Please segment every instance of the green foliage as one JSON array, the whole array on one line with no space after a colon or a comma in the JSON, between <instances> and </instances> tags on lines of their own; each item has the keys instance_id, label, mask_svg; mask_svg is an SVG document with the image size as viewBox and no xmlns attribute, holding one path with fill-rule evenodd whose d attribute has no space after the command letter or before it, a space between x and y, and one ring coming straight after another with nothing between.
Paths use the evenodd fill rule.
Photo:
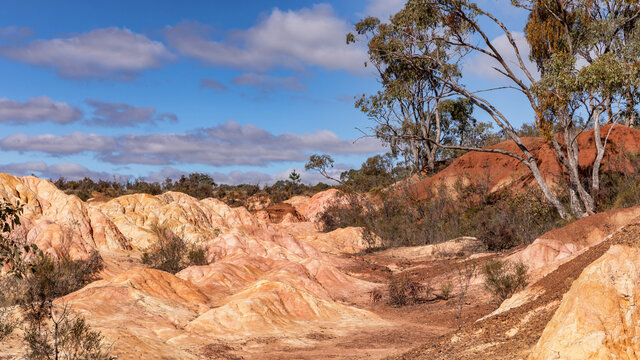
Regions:
<instances>
[{"instance_id":1,"label":"green foliage","mask_svg":"<svg viewBox=\"0 0 640 360\"><path fill-rule=\"evenodd\" d=\"M447 300L451 298L453 290L453 285L451 282L447 281L447 282L442 283L440 289L440 295L443 299Z\"/></svg>"},{"instance_id":2,"label":"green foliage","mask_svg":"<svg viewBox=\"0 0 640 360\"><path fill-rule=\"evenodd\" d=\"M174 274L191 265L204 265L208 264L205 250L197 246L187 244L183 239L172 232L169 228L156 226L152 229L158 240L142 254L142 262L150 267Z\"/></svg>"},{"instance_id":3,"label":"green foliage","mask_svg":"<svg viewBox=\"0 0 640 360\"><path fill-rule=\"evenodd\" d=\"M624 169L617 171L606 171L601 174L600 181L602 185L601 189L596 195L599 211L606 211L614 209L627 208L636 206L640 206L640 156L636 155L623 153L621 156L616 157L617 160L609 159L611 166L617 169Z\"/></svg>"},{"instance_id":4,"label":"green foliage","mask_svg":"<svg viewBox=\"0 0 640 360\"><path fill-rule=\"evenodd\" d=\"M4 307L5 305L0 303L0 341L1 341L12 333L18 325L18 320L12 316L10 308Z\"/></svg>"},{"instance_id":5,"label":"green foliage","mask_svg":"<svg viewBox=\"0 0 640 360\"><path fill-rule=\"evenodd\" d=\"M341 173L340 179L346 190L352 190L360 193L373 192L378 193L395 183L406 178L410 175L410 170L402 164L397 164L390 153L383 155L376 155L367 159L358 170L354 169L346 171Z\"/></svg>"},{"instance_id":6,"label":"green foliage","mask_svg":"<svg viewBox=\"0 0 640 360\"><path fill-rule=\"evenodd\" d=\"M29 321L36 323L44 322L49 315L53 300L80 289L90 282L97 280L98 273L103 269L103 260L97 253L93 253L85 260L73 260L67 255L56 260L45 254L41 255L37 260L33 262L29 273L23 281L18 281L16 287L19 295L15 301L20 305Z\"/></svg>"},{"instance_id":7,"label":"green foliage","mask_svg":"<svg viewBox=\"0 0 640 360\"><path fill-rule=\"evenodd\" d=\"M28 359L76 359L80 360L97 359L112 359L108 354L108 348L104 343L100 333L90 330L82 318L72 314L70 308L66 306L59 307L53 304L54 300L79 289L96 279L103 267L102 258L95 252L85 260L73 260L66 255L57 261L41 252L36 260L31 262L28 272L22 277L5 277L0 284L2 291L11 295L5 295L2 306L19 305L21 321Z\"/></svg>"},{"instance_id":8,"label":"green foliage","mask_svg":"<svg viewBox=\"0 0 640 360\"><path fill-rule=\"evenodd\" d=\"M371 245L384 247L413 246L442 242L462 236L474 236L483 241L489 250L502 250L529 243L542 234L565 223L553 208L545 202L543 197L538 190L530 190L523 193L506 191L490 193L481 180L468 186L457 185L458 196L454 198L448 195L449 190L444 188L420 201L412 200L411 194L402 194L402 189L396 189L392 192L381 192L378 199L370 200L360 197L347 195L347 205L331 205L320 217L324 231L331 231L341 227L354 226L362 227L365 231L365 238L369 240Z\"/></svg>"},{"instance_id":9,"label":"green foliage","mask_svg":"<svg viewBox=\"0 0 640 360\"><path fill-rule=\"evenodd\" d=\"M20 225L20 216L22 212L22 207L13 205L9 203L0 204L0 268L4 267L8 267L8 274L19 278L23 277L28 270L28 264L24 263L24 258L30 255L35 255L39 252L36 244L23 244L10 234L16 226Z\"/></svg>"},{"instance_id":10,"label":"green foliage","mask_svg":"<svg viewBox=\"0 0 640 360\"><path fill-rule=\"evenodd\" d=\"M484 264L482 268L482 272L485 278L485 287L494 297L497 302L501 303L516 292L525 288L528 282L527 270L527 266L519 262L517 263L505 262L497 260L491 260Z\"/></svg>"},{"instance_id":11,"label":"green foliage","mask_svg":"<svg viewBox=\"0 0 640 360\"><path fill-rule=\"evenodd\" d=\"M51 326L41 322L29 322L25 327L24 340L27 346L27 360L56 360L60 359L71 360L109 360L114 359L109 353L109 347L105 345L103 337L99 332L91 330L82 317L73 315L68 306L62 306L62 309L50 309L50 317Z\"/></svg>"},{"instance_id":12,"label":"green foliage","mask_svg":"<svg viewBox=\"0 0 640 360\"><path fill-rule=\"evenodd\" d=\"M302 184L300 176L297 172L293 171L295 179L281 180L270 186L263 186L248 184L231 185L223 184L217 185L209 175L200 173L193 173L182 176L177 180L166 179L163 183L153 182L147 182L140 179L124 182L99 180L95 181L89 178L76 181L68 181L63 178L58 179L54 183L59 189L64 191L68 194L74 194L84 201L88 201L94 196L116 197L129 194L142 193L157 195L169 191L182 192L199 199L208 198L216 198L231 206L247 206L252 202L250 198L254 196L269 200L273 202L279 202L287 199L295 195L306 195L310 196L318 192L330 188L330 186L322 183L312 186Z\"/></svg>"},{"instance_id":13,"label":"green foliage","mask_svg":"<svg viewBox=\"0 0 640 360\"><path fill-rule=\"evenodd\" d=\"M11 234L15 226L20 224L19 219L22 209L8 204L3 204L0 208L0 265L10 268L8 274L0 279L0 340L11 334L18 325L22 325L28 360L56 360L60 359L75 360L108 360L112 359L100 333L90 330L83 318L72 316L68 307L64 306L61 312L54 309L53 301L58 298L81 288L90 282L97 279L97 275L103 268L102 258L96 253L91 254L86 260L73 260L66 254L56 261L40 251L35 245L27 246L19 243ZM14 317L7 306L18 305L22 316L21 322ZM29 262L24 262L27 254L32 258Z\"/></svg>"}]
</instances>

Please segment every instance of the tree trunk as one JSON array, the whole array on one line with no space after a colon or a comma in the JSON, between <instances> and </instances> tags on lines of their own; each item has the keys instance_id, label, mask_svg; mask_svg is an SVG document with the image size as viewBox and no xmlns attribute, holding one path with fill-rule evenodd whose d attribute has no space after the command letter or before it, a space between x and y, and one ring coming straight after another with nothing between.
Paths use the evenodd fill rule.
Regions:
<instances>
[{"instance_id":1,"label":"tree trunk","mask_svg":"<svg viewBox=\"0 0 640 360\"><path fill-rule=\"evenodd\" d=\"M529 168L545 197L556 209L561 218L566 220L570 217L564 206L550 189L544 178L541 174L536 162L536 160L530 152L524 145L518 135L509 129L505 128L508 137L512 139L523 153L526 160L522 163Z\"/></svg>"},{"instance_id":2,"label":"tree trunk","mask_svg":"<svg viewBox=\"0 0 640 360\"><path fill-rule=\"evenodd\" d=\"M605 139L604 143L602 142L601 131L599 120L600 115L601 111L597 110L594 114L594 141L596 148L596 156L593 164L592 173L592 186L591 190L593 195L595 192L600 190L600 178L599 180L600 169L605 153L606 145L609 135L612 130L614 125L610 128Z\"/></svg>"},{"instance_id":3,"label":"tree trunk","mask_svg":"<svg viewBox=\"0 0 640 360\"><path fill-rule=\"evenodd\" d=\"M635 115L634 102L633 95L630 89L626 91L626 108L625 125L629 127L633 126L635 123Z\"/></svg>"}]
</instances>

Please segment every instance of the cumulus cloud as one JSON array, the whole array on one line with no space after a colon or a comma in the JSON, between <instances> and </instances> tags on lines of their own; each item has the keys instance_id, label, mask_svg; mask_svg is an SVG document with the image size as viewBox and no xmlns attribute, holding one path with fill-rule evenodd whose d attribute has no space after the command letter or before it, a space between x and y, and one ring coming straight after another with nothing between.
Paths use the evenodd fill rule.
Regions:
<instances>
[{"instance_id":1,"label":"cumulus cloud","mask_svg":"<svg viewBox=\"0 0 640 360\"><path fill-rule=\"evenodd\" d=\"M50 165L48 165L44 162L38 161L36 162L12 163L0 165L0 172L7 173L17 176L24 176L34 174L42 178L56 179L60 178L64 178L68 180L78 180L87 177L91 178L95 180L101 179L106 180L111 180L115 178L124 179L130 177L117 174L112 174L105 172L92 171L81 165L70 162L66 162Z\"/></svg>"},{"instance_id":2,"label":"cumulus cloud","mask_svg":"<svg viewBox=\"0 0 640 360\"><path fill-rule=\"evenodd\" d=\"M230 33L222 40L213 39L211 28L195 22L181 23L165 30L168 45L183 54L213 66L223 66L254 71L264 71L278 67L301 70L308 66L319 66L332 70L343 69L358 73L364 70L363 64L367 57L364 49L345 44L345 34L352 29L348 22L336 16L331 6L324 3L308 8L285 11L275 9L251 28Z\"/></svg>"},{"instance_id":3,"label":"cumulus cloud","mask_svg":"<svg viewBox=\"0 0 640 360\"><path fill-rule=\"evenodd\" d=\"M408 0L369 0L367 6L365 10L365 15L369 16L373 16L378 18L382 20L385 20L402 9L407 1Z\"/></svg>"},{"instance_id":4,"label":"cumulus cloud","mask_svg":"<svg viewBox=\"0 0 640 360\"><path fill-rule=\"evenodd\" d=\"M14 43L19 42L25 39L34 35L34 31L32 28L20 26L9 26L0 28L0 39L6 41Z\"/></svg>"},{"instance_id":5,"label":"cumulus cloud","mask_svg":"<svg viewBox=\"0 0 640 360\"><path fill-rule=\"evenodd\" d=\"M141 34L137 34L126 28L109 27L111 28L99 29L67 38L41 39L29 42L23 46L0 46L0 56L16 61L38 66L53 68L61 76L68 78L115 78L123 80L130 80L146 69L157 68L174 57L161 42L153 41Z\"/></svg>"},{"instance_id":6,"label":"cumulus cloud","mask_svg":"<svg viewBox=\"0 0 640 360\"><path fill-rule=\"evenodd\" d=\"M63 102L56 102L46 96L42 96L29 99L25 102L21 102L4 98L0 98L0 123L21 124L50 121L60 124L65 124L77 121L81 119L83 115L80 110Z\"/></svg>"},{"instance_id":7,"label":"cumulus cloud","mask_svg":"<svg viewBox=\"0 0 640 360\"><path fill-rule=\"evenodd\" d=\"M209 78L205 78L200 80L200 88L203 89L209 89L217 91L224 91L228 90L227 86L216 80Z\"/></svg>"},{"instance_id":8,"label":"cumulus cloud","mask_svg":"<svg viewBox=\"0 0 640 360\"><path fill-rule=\"evenodd\" d=\"M209 174L217 184L222 184L237 185L241 184L264 185L271 185L280 180L287 180L290 173L294 170L301 175L301 181L306 184L314 185L320 182L331 183L331 182L319 174L312 172L307 172L299 168L293 168L271 174L255 171L232 171L227 173L215 172ZM163 167L160 171L151 173L142 179L146 181L155 182L161 182L168 178L174 180L178 179L183 175L188 175L188 172L182 171L172 167ZM340 169L334 171L339 176Z\"/></svg>"},{"instance_id":9,"label":"cumulus cloud","mask_svg":"<svg viewBox=\"0 0 640 360\"><path fill-rule=\"evenodd\" d=\"M242 125L232 120L221 125L185 133L171 134L162 134L128 135L113 137L75 132L67 135L32 135L20 134L12 135L0 140L0 148L5 150L45 152L54 155L72 154L87 151L94 152L100 160L116 164L135 164L166 165L182 163L203 164L216 166L245 165L263 166L271 163L307 160L310 152L318 152L336 154L369 154L384 151L381 143L375 139L366 138L356 142L341 139L333 132L324 130L303 134L287 133L276 135L253 125Z\"/></svg>"},{"instance_id":10,"label":"cumulus cloud","mask_svg":"<svg viewBox=\"0 0 640 360\"><path fill-rule=\"evenodd\" d=\"M340 154L357 154L378 152L383 149L377 140L367 139L354 143L348 140L343 140L330 131L319 131L307 134L297 134L287 133L275 135L253 125L242 125L233 121L229 121L219 126L181 134L164 134L130 135L119 138L119 150L100 155L102 160L119 164L134 163L158 165L162 164L195 163L218 166L241 165L263 166L271 163L291 161L305 161L308 157L308 153L313 151Z\"/></svg>"},{"instance_id":11,"label":"cumulus cloud","mask_svg":"<svg viewBox=\"0 0 640 360\"><path fill-rule=\"evenodd\" d=\"M95 116L88 122L98 125L112 127L121 127L136 126L142 124L151 124L156 122L165 120L174 122L178 120L177 116L172 113L166 113L156 114L156 109L153 107L137 107L123 103L110 103L92 99L87 99L86 103L94 108L93 115Z\"/></svg>"},{"instance_id":12,"label":"cumulus cloud","mask_svg":"<svg viewBox=\"0 0 640 360\"><path fill-rule=\"evenodd\" d=\"M260 74L248 73L239 76L232 79L232 83L238 85L243 85L253 87L258 89L263 93L272 93L278 91L287 91L302 92L308 90L306 86L300 82L299 78L293 77L274 77Z\"/></svg>"},{"instance_id":13,"label":"cumulus cloud","mask_svg":"<svg viewBox=\"0 0 640 360\"><path fill-rule=\"evenodd\" d=\"M497 72L493 67L501 69L501 65L494 59L484 54L478 54L463 65L463 70L476 76L491 80L504 80L505 76ZM504 33L490 42L503 57L508 65L512 68L517 76L523 79L525 78L524 72L520 69L516 53ZM535 78L539 78L539 73L535 64L529 60L530 48L528 44L524 33L518 32L512 32L512 36L514 40L527 69Z\"/></svg>"},{"instance_id":14,"label":"cumulus cloud","mask_svg":"<svg viewBox=\"0 0 640 360\"><path fill-rule=\"evenodd\" d=\"M73 132L69 134L63 135L44 134L40 135L14 134L0 140L0 147L4 150L11 150L23 152L29 152L34 151L47 153L58 156L83 152L87 151L98 152L112 151L116 149L116 140L106 136L92 133L88 134L80 132Z\"/></svg>"}]
</instances>

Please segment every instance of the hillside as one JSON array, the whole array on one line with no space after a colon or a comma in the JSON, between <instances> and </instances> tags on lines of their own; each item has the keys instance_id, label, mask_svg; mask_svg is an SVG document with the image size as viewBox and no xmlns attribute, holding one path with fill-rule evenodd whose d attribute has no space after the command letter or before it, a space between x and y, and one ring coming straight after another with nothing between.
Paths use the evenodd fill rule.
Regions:
<instances>
[{"instance_id":1,"label":"hillside","mask_svg":"<svg viewBox=\"0 0 640 360\"><path fill-rule=\"evenodd\" d=\"M408 192L420 200L428 197L431 192L436 191L442 186L452 190L458 181L464 186L472 183L480 183L487 186L491 192L504 188L515 189L522 189L537 185L529 170L516 159L501 154L477 152L469 152L458 158L450 165L435 175L412 184L407 187ZM603 171L611 170L622 171L630 168L629 157L640 153L640 130L629 128L623 125L615 125L609 137L607 150L602 167ZM528 137L521 140L538 161L538 166L547 183L551 185L558 184L558 180L563 178L564 172L563 168L556 158L555 151L550 143L541 138ZM578 136L578 145L581 150L579 154L579 166L582 171L588 171L594 160L596 153L593 130L588 130ZM522 151L518 149L514 141L509 140L490 147L522 155ZM610 125L602 128L602 139L606 138ZM557 135L560 144L564 144L561 136Z\"/></svg>"},{"instance_id":2,"label":"hillside","mask_svg":"<svg viewBox=\"0 0 640 360\"><path fill-rule=\"evenodd\" d=\"M36 244L50 256L83 259L96 251L106 264L98 280L55 301L56 307L66 303L113 344L113 353L120 359L268 359L333 358L474 359L481 355L494 359L546 358L548 349L573 355L576 351L566 343L580 344L585 354L614 355L621 343L633 345L636 310L631 301L637 288L637 272L633 266L640 229L640 207L597 214L541 236L533 244L503 253L486 252L481 242L473 238L454 239L446 243L365 253L366 243L359 228L344 228L323 234L316 219L333 201L340 201L334 189L308 197L298 196L283 204L252 213L241 207L233 208L215 199L198 200L182 193L171 192L156 196L141 194L123 196L108 201L86 203L55 188L50 182L33 177L18 178L3 173L0 177L0 200L25 204L22 225L13 233L23 241ZM498 307L484 287L482 276L476 272L471 279L461 312L457 312L464 264L475 263L479 266L491 259L518 259L528 264L530 285ZM207 265L190 266L173 275L144 265L141 260L143 252L158 241L157 226L166 227L189 243L204 247ZM415 300L399 308L386 302L388 285L400 279L421 285ZM0 358L13 359L24 353L19 329L0 345ZM452 295L434 297L449 283ZM599 316L608 320L600 325L595 319ZM458 316L463 328L458 332Z\"/></svg>"}]
</instances>

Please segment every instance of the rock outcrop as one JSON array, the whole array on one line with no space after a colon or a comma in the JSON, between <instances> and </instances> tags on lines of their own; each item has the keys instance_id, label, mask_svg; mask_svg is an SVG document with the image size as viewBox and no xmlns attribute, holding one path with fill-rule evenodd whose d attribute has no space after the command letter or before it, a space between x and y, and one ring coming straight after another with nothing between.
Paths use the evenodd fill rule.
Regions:
<instances>
[{"instance_id":1,"label":"rock outcrop","mask_svg":"<svg viewBox=\"0 0 640 360\"><path fill-rule=\"evenodd\" d=\"M636 246L614 245L599 259L585 269L564 297L557 311L546 327L529 360L544 359L640 359L640 309L637 302L640 297L640 249Z\"/></svg>"},{"instance_id":2,"label":"rock outcrop","mask_svg":"<svg viewBox=\"0 0 640 360\"><path fill-rule=\"evenodd\" d=\"M86 318L89 324L114 343L113 351L120 359L155 358L200 359L202 344L217 343L225 339L253 338L263 336L298 338L310 333L330 334L387 324L376 315L346 303L366 299L374 285L346 274L336 267L345 261L317 249L312 242L324 250L335 250L340 244L327 238L327 247L318 238L318 227L299 214L293 205L283 204L284 213L278 224L262 221L244 208L233 208L215 199L199 200L181 193L170 192L156 196L144 194L128 195L106 201L84 202L59 190L50 182L32 177L19 178L0 174L0 200L24 204L23 225L15 234L55 256L70 255L74 258L83 258L97 250L106 261L102 279L55 301L57 306L66 305ZM204 247L209 265L188 267L175 275L143 267L139 259L141 253L158 240L158 228L168 228L187 242ZM306 204L306 213L312 215L328 203L336 194L329 191ZM305 229L304 236L296 233L296 226ZM357 235L357 231L341 236L349 244L349 234ZM304 241L307 236L316 236L316 241Z\"/></svg>"},{"instance_id":3,"label":"rock outcrop","mask_svg":"<svg viewBox=\"0 0 640 360\"><path fill-rule=\"evenodd\" d=\"M70 196L59 190L50 182L31 176L20 178L5 174L0 174L0 200L23 206L22 225L11 234L26 242L37 244L40 249L55 257L69 254L74 259L85 258L93 252L97 251L101 254L119 253L130 250L131 246L127 238L122 235L114 223L104 214L88 205L75 196Z\"/></svg>"}]
</instances>

